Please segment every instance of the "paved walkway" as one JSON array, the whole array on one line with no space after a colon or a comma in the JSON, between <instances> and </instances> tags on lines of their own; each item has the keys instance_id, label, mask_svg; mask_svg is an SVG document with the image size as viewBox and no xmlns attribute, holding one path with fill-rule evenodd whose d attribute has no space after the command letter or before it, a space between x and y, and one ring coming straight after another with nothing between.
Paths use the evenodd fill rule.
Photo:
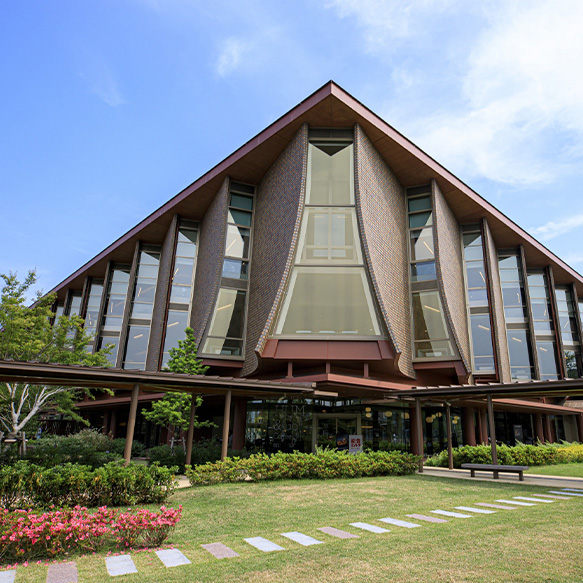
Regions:
<instances>
[{"instance_id":1,"label":"paved walkway","mask_svg":"<svg viewBox=\"0 0 583 583\"><path fill-rule=\"evenodd\" d=\"M518 474L507 474L501 473L499 479L494 480L492 472L480 471L476 471L476 477L472 478L469 470L456 469L450 470L446 468L436 467L424 467L423 474L429 476L443 477L452 478L483 481L492 481L498 483L506 483L532 485L555 488L583 488L583 478L554 476L540 475L529 473L524 473L524 481L520 483Z\"/></svg>"},{"instance_id":2,"label":"paved walkway","mask_svg":"<svg viewBox=\"0 0 583 583\"><path fill-rule=\"evenodd\" d=\"M559 490L549 490L547 494L537 493L526 496L514 496L510 499L497 499L492 502L477 501L468 506L458 506L451 509L433 509L427 514L407 514L406 517L415 521L392 517L377 518L372 521L383 523L383 527L365 522L353 522L345 526L382 536L391 531L386 526L409 529L426 528L435 528L435 524L445 523L461 519L482 518L500 511L528 511L525 507L535 507L540 504L562 503L569 500L581 500L583 496L583 479L576 482L581 488L563 487ZM295 545L308 546L326 544L330 539L326 537L318 538L296 531L282 533L272 532L273 537L284 537L291 542L284 547L268 539L256 536L242 539L249 545L262 552L285 551ZM140 574L129 553L104 557L104 571L112 577L133 574ZM47 570L46 583L78 583L78 574L76 561L50 565ZM168 568L175 568L192 563L179 549L171 548L155 551L155 555ZM200 545L217 560L239 557L239 553L222 543L216 542ZM332 526L318 527L314 525L310 530L317 536L321 533L330 537L342 539L359 538L356 534ZM0 583L19 583L22 568L17 569L0 570ZM451 477L465 478L459 471L437 470L431 469L432 475L442 475L446 473ZM556 488L560 487L555 480L552 487ZM535 481L541 477L535 476Z\"/></svg>"}]
</instances>

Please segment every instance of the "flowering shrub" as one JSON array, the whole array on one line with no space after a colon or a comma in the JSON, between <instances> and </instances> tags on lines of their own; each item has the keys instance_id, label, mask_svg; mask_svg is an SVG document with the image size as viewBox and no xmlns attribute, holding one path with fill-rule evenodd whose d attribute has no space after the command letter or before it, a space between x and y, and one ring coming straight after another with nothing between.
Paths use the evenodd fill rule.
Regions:
<instances>
[{"instance_id":1,"label":"flowering shrub","mask_svg":"<svg viewBox=\"0 0 583 583\"><path fill-rule=\"evenodd\" d=\"M181 517L182 507L176 509L161 507L160 512L155 512L143 509L123 512L116 509L109 509L105 506L92 513L84 507L76 506L75 508L54 510L39 514L22 510L9 511L4 509L0 511L0 561L19 560L31 560L42 557L53 557L72 552L93 552L108 543L117 542L118 546L128 547L145 546L159 546L169 535Z\"/></svg>"},{"instance_id":2,"label":"flowering shrub","mask_svg":"<svg viewBox=\"0 0 583 583\"><path fill-rule=\"evenodd\" d=\"M286 479L318 479L353 478L375 476L402 475L414 473L420 457L410 454L395 452L370 452L353 455L347 452L326 450L315 454L295 453L255 454L245 459L236 457L217 462L211 462L193 467L187 466L187 475L192 486L212 484L222 482L235 482L248 480L259 481Z\"/></svg>"},{"instance_id":3,"label":"flowering shrub","mask_svg":"<svg viewBox=\"0 0 583 583\"><path fill-rule=\"evenodd\" d=\"M176 486L175 469L160 467L155 464L150 467L134 464L123 466L114 462L93 470L86 466L71 464L49 468L33 465L26 461L20 461L13 465L0 467L0 506L4 508L20 508L81 505L94 507L107 505L124 506L142 503L161 503L170 495Z\"/></svg>"},{"instance_id":4,"label":"flowering shrub","mask_svg":"<svg viewBox=\"0 0 583 583\"><path fill-rule=\"evenodd\" d=\"M502 444L497 447L498 463L506 465L526 465L531 466L550 465L562 463L570 463L583 462L583 444L574 443L526 445L520 443L512 447ZM462 463L492 463L491 447L487 445L467 446L453 448L453 465L458 469ZM448 454L445 450L425 460L425 464L431 466L448 467Z\"/></svg>"}]
</instances>

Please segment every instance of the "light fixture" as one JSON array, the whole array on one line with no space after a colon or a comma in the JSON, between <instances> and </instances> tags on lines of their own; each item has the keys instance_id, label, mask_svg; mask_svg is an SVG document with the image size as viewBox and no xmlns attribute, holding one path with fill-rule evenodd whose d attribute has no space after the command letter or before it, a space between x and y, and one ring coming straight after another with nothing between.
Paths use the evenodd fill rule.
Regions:
<instances>
[{"instance_id":1,"label":"light fixture","mask_svg":"<svg viewBox=\"0 0 583 583\"><path fill-rule=\"evenodd\" d=\"M516 341L520 343L522 342L522 340L515 337L512 337L512 340Z\"/></svg>"},{"instance_id":2,"label":"light fixture","mask_svg":"<svg viewBox=\"0 0 583 583\"><path fill-rule=\"evenodd\" d=\"M388 418L392 417L392 411L386 411L385 414L386 417Z\"/></svg>"},{"instance_id":3,"label":"light fixture","mask_svg":"<svg viewBox=\"0 0 583 583\"><path fill-rule=\"evenodd\" d=\"M453 419L452 422L452 424L456 425L458 422L458 420L457 419Z\"/></svg>"},{"instance_id":4,"label":"light fixture","mask_svg":"<svg viewBox=\"0 0 583 583\"><path fill-rule=\"evenodd\" d=\"M140 334L139 334L133 337L135 339L137 339L143 336L143 333L142 333Z\"/></svg>"},{"instance_id":5,"label":"light fixture","mask_svg":"<svg viewBox=\"0 0 583 583\"><path fill-rule=\"evenodd\" d=\"M367 413L364 415L368 418L371 418L372 417L372 413Z\"/></svg>"},{"instance_id":6,"label":"light fixture","mask_svg":"<svg viewBox=\"0 0 583 583\"><path fill-rule=\"evenodd\" d=\"M176 321L172 323L167 325L167 328L177 325L180 322Z\"/></svg>"},{"instance_id":7,"label":"light fixture","mask_svg":"<svg viewBox=\"0 0 583 583\"><path fill-rule=\"evenodd\" d=\"M426 305L423 306L423 307L438 313L440 313L440 310L430 306Z\"/></svg>"},{"instance_id":8,"label":"light fixture","mask_svg":"<svg viewBox=\"0 0 583 583\"><path fill-rule=\"evenodd\" d=\"M405 412L403 416L405 420L406 419L409 419L410 416L408 412Z\"/></svg>"},{"instance_id":9,"label":"light fixture","mask_svg":"<svg viewBox=\"0 0 583 583\"><path fill-rule=\"evenodd\" d=\"M231 304L227 304L223 306L222 306L216 310L217 312L233 306L232 302Z\"/></svg>"},{"instance_id":10,"label":"light fixture","mask_svg":"<svg viewBox=\"0 0 583 583\"><path fill-rule=\"evenodd\" d=\"M365 410L367 412L371 412L371 407L366 407Z\"/></svg>"},{"instance_id":11,"label":"light fixture","mask_svg":"<svg viewBox=\"0 0 583 583\"><path fill-rule=\"evenodd\" d=\"M432 416L427 416L425 420L426 420L427 423L432 423L434 419L433 418Z\"/></svg>"},{"instance_id":12,"label":"light fixture","mask_svg":"<svg viewBox=\"0 0 583 583\"><path fill-rule=\"evenodd\" d=\"M478 327L484 330L489 331L490 331L490 328L487 327L482 325L478 324Z\"/></svg>"}]
</instances>

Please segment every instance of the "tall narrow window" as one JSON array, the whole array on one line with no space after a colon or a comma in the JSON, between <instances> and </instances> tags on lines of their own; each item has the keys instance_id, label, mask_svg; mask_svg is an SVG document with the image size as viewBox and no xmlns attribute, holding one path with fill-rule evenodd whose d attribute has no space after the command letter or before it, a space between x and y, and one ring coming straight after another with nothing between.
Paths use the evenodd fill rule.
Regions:
<instances>
[{"instance_id":1,"label":"tall narrow window","mask_svg":"<svg viewBox=\"0 0 583 583\"><path fill-rule=\"evenodd\" d=\"M495 374L495 364L491 317L488 298L487 281L481 230L479 225L463 227L463 247L465 267L467 296L469 311L473 361L473 371L475 375L486 374Z\"/></svg>"},{"instance_id":2,"label":"tall narrow window","mask_svg":"<svg viewBox=\"0 0 583 583\"><path fill-rule=\"evenodd\" d=\"M143 246L139 252L137 273L133 293L128 330L122 368L143 370L145 366L149 341L152 313L156 290L161 248L152 246Z\"/></svg>"},{"instance_id":3,"label":"tall narrow window","mask_svg":"<svg viewBox=\"0 0 583 583\"><path fill-rule=\"evenodd\" d=\"M64 311L64 315L70 317L75 316L79 316L81 311L82 301L82 292L73 291L69 293L67 301L65 307ZM76 335L74 331L70 330L67 334L67 338L72 338Z\"/></svg>"},{"instance_id":4,"label":"tall narrow window","mask_svg":"<svg viewBox=\"0 0 583 583\"><path fill-rule=\"evenodd\" d=\"M578 329L575 303L572 291L568 286L556 286L555 290L558 313L558 325L562 340L567 376L570 378L579 378L583 376L583 368L580 339Z\"/></svg>"},{"instance_id":5,"label":"tall narrow window","mask_svg":"<svg viewBox=\"0 0 583 583\"><path fill-rule=\"evenodd\" d=\"M454 357L454 353L448 326L445 319L438 289L436 270L433 230L433 218L430 186L412 188L407 191L408 217L409 252L414 348L414 359L442 359Z\"/></svg>"},{"instance_id":6,"label":"tall narrow window","mask_svg":"<svg viewBox=\"0 0 583 583\"><path fill-rule=\"evenodd\" d=\"M178 346L178 341L185 339L185 329L188 325L192 302L192 296L196 267L198 224L187 220L181 220L179 226L174 259L172 278L170 284L170 297L166 322L164 344L162 359L162 367L166 366L170 357L169 350Z\"/></svg>"},{"instance_id":7,"label":"tall narrow window","mask_svg":"<svg viewBox=\"0 0 583 583\"><path fill-rule=\"evenodd\" d=\"M528 290L532 310L535 341L539 371L539 377L544 380L559 378L559 371L552 313L547 275L543 270L527 269L527 276Z\"/></svg>"},{"instance_id":8,"label":"tall narrow window","mask_svg":"<svg viewBox=\"0 0 583 583\"><path fill-rule=\"evenodd\" d=\"M90 285L89 295L88 297L84 328L85 332L93 338L88 344L87 351L92 351L95 344L95 338L94 338L97 328L99 314L104 286L103 280L92 279Z\"/></svg>"},{"instance_id":9,"label":"tall narrow window","mask_svg":"<svg viewBox=\"0 0 583 583\"><path fill-rule=\"evenodd\" d=\"M112 349L108 357L109 362L115 367L119 348L120 336L125 310L130 274L130 267L122 265L115 264L112 268L110 272L106 295L105 308L102 318L101 332L97 348L99 350L111 344Z\"/></svg>"},{"instance_id":10,"label":"tall narrow window","mask_svg":"<svg viewBox=\"0 0 583 583\"><path fill-rule=\"evenodd\" d=\"M221 286L202 352L206 354L243 357L246 313L246 303L251 249L254 200L254 187L231 181L230 188L230 199L224 260L223 264Z\"/></svg>"},{"instance_id":11,"label":"tall narrow window","mask_svg":"<svg viewBox=\"0 0 583 583\"><path fill-rule=\"evenodd\" d=\"M499 252L499 269L502 289L511 371L511 379L516 380L528 380L533 378L534 372L530 333L527 316L527 308L520 254L515 251Z\"/></svg>"},{"instance_id":12,"label":"tall narrow window","mask_svg":"<svg viewBox=\"0 0 583 583\"><path fill-rule=\"evenodd\" d=\"M353 145L351 140L346 140L346 131L342 131L342 137L325 139L312 138L309 143L306 203L298 240L298 246L287 292L275 329L275 334L281 336L321 338L379 337L381 331L364 265L355 208L353 165Z\"/></svg>"}]
</instances>

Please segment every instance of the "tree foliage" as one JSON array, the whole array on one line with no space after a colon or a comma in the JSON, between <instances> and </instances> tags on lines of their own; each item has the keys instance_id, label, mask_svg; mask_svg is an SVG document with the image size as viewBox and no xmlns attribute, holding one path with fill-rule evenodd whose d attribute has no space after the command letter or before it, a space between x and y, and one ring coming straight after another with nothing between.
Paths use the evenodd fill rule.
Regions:
<instances>
[{"instance_id":1,"label":"tree foliage","mask_svg":"<svg viewBox=\"0 0 583 583\"><path fill-rule=\"evenodd\" d=\"M36 274L31 270L22 283L18 281L16 274L0 275L3 285L0 294L0 360L11 360L29 362L55 363L69 365L108 366L107 349L91 354L86 350L91 337L83 330L84 319L76 316L68 317L62 316L52 325L53 314L52 307L55 301L55 294L42 295L38 293L34 305L27 306L26 294L36 282ZM51 409L83 421L75 411L75 403L81 393L88 389L73 389L69 387L37 385L14 382L0 382L0 429L14 435L33 423L40 410Z\"/></svg>"},{"instance_id":2,"label":"tree foliage","mask_svg":"<svg viewBox=\"0 0 583 583\"><path fill-rule=\"evenodd\" d=\"M192 398L191 394L169 392L161 399L152 403L151 409L143 411L144 418L171 431L174 430L174 434L177 438L179 433L189 427ZM197 357L197 344L194 332L191 328L185 328L186 339L178 341L178 348L170 348L170 358L167 366L164 371L192 375L204 375L209 367L202 364L202 360ZM207 421L199 421L195 415L194 428L213 427L214 423ZM196 408L200 407L203 401L201 395L194 395Z\"/></svg>"}]
</instances>

